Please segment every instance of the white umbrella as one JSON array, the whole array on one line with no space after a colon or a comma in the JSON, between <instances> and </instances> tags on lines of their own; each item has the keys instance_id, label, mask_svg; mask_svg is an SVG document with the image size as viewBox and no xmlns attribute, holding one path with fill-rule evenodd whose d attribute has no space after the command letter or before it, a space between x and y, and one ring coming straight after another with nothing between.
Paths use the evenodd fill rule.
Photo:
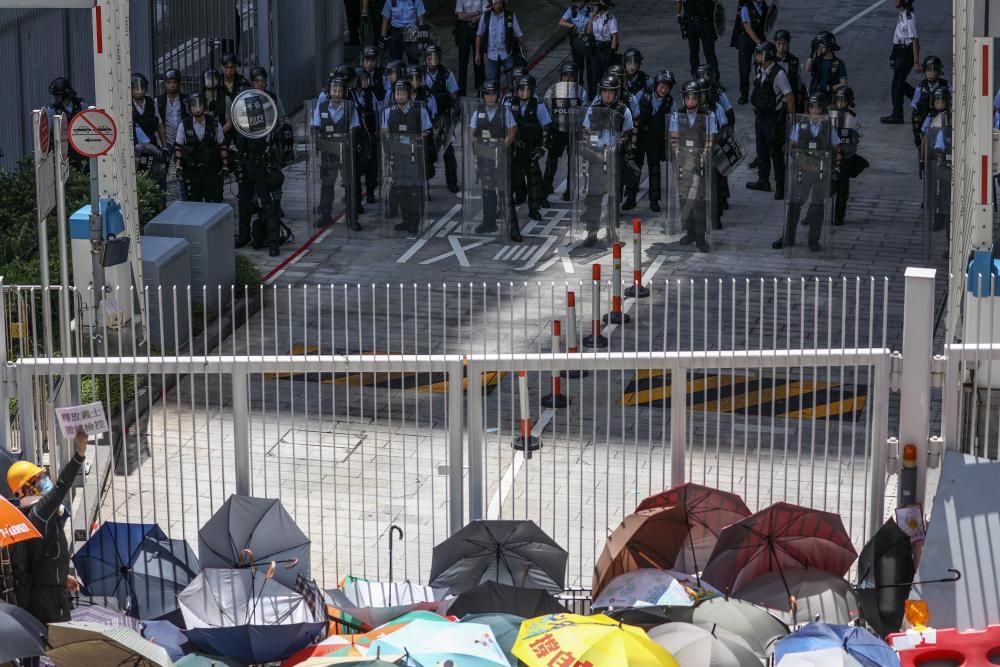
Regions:
<instances>
[{"instance_id":1,"label":"white umbrella","mask_svg":"<svg viewBox=\"0 0 1000 667\"><path fill-rule=\"evenodd\" d=\"M710 596L722 594L703 581L699 581L692 575L674 571L645 568L624 573L616 577L607 584L593 602L592 608L601 609L664 605L675 606L694 606L701 595L706 593Z\"/></svg>"},{"instance_id":2,"label":"white umbrella","mask_svg":"<svg viewBox=\"0 0 1000 667\"><path fill-rule=\"evenodd\" d=\"M792 653L788 654L779 661L776 667L863 667L865 666L841 648L833 648L814 651Z\"/></svg>"}]
</instances>

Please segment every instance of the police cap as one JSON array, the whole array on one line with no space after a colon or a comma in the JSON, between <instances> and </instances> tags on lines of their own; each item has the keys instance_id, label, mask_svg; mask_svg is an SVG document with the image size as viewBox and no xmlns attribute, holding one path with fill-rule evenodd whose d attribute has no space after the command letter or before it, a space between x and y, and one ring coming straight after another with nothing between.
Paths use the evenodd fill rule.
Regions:
<instances>
[{"instance_id":1,"label":"police cap","mask_svg":"<svg viewBox=\"0 0 1000 667\"><path fill-rule=\"evenodd\" d=\"M422 68L416 65L411 65L406 67L405 72L407 80L408 79L418 78L422 80L423 76Z\"/></svg>"},{"instance_id":2,"label":"police cap","mask_svg":"<svg viewBox=\"0 0 1000 667\"><path fill-rule=\"evenodd\" d=\"M57 77L50 83L48 91L51 95L66 96L72 95L74 91L71 83L69 79L65 77Z\"/></svg>"},{"instance_id":3,"label":"police cap","mask_svg":"<svg viewBox=\"0 0 1000 667\"><path fill-rule=\"evenodd\" d=\"M618 64L614 64L607 67L606 74L612 75L618 77L621 81L625 76L625 71L622 65Z\"/></svg>"},{"instance_id":4,"label":"police cap","mask_svg":"<svg viewBox=\"0 0 1000 667\"><path fill-rule=\"evenodd\" d=\"M400 90L404 90L408 95L412 95L412 86L409 81L404 80L400 80L395 83L393 90L396 92Z\"/></svg>"},{"instance_id":5,"label":"police cap","mask_svg":"<svg viewBox=\"0 0 1000 667\"><path fill-rule=\"evenodd\" d=\"M189 95L188 98L189 106L192 110L197 109L205 109L206 103L204 96L200 92L196 92Z\"/></svg>"},{"instance_id":6,"label":"police cap","mask_svg":"<svg viewBox=\"0 0 1000 667\"><path fill-rule=\"evenodd\" d=\"M386 64L385 69L386 74L393 73L397 76L401 75L404 71L405 65L401 60L392 60Z\"/></svg>"},{"instance_id":7,"label":"police cap","mask_svg":"<svg viewBox=\"0 0 1000 667\"><path fill-rule=\"evenodd\" d=\"M508 75L511 82L515 82L523 75L528 73L527 68L522 66L516 66L510 70Z\"/></svg>"}]
</instances>

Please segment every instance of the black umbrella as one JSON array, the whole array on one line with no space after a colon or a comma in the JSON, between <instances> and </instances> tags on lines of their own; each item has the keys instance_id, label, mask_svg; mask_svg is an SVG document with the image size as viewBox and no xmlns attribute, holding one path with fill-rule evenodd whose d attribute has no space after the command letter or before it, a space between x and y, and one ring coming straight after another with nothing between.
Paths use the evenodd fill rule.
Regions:
<instances>
[{"instance_id":1,"label":"black umbrella","mask_svg":"<svg viewBox=\"0 0 1000 667\"><path fill-rule=\"evenodd\" d=\"M904 604L909 595L915 572L911 542L909 537L890 517L863 548L858 561L858 584L857 589L862 615L867 623L882 636L900 630L904 616Z\"/></svg>"},{"instance_id":2,"label":"black umbrella","mask_svg":"<svg viewBox=\"0 0 1000 667\"><path fill-rule=\"evenodd\" d=\"M481 584L459 595L448 609L448 614L460 617L470 614L493 613L501 613L530 618L557 613L566 613L567 609L562 605L547 590L520 588L490 581Z\"/></svg>"},{"instance_id":3,"label":"black umbrella","mask_svg":"<svg viewBox=\"0 0 1000 667\"><path fill-rule=\"evenodd\" d=\"M32 657L41 655L45 651L47 632L45 626L29 613L21 608L0 601L0 663L12 661L18 658Z\"/></svg>"},{"instance_id":4,"label":"black umbrella","mask_svg":"<svg viewBox=\"0 0 1000 667\"><path fill-rule=\"evenodd\" d=\"M648 630L666 623L675 622L692 623L695 607L687 607L660 605L649 606L629 607L607 610L604 614L627 625L633 625Z\"/></svg>"},{"instance_id":5,"label":"black umbrella","mask_svg":"<svg viewBox=\"0 0 1000 667\"><path fill-rule=\"evenodd\" d=\"M448 588L451 593L458 594L469 590L484 582L491 581L517 586L557 591L564 590L568 553L531 521L495 520L479 520L471 523L434 548L429 585L439 588Z\"/></svg>"},{"instance_id":6,"label":"black umbrella","mask_svg":"<svg viewBox=\"0 0 1000 667\"><path fill-rule=\"evenodd\" d=\"M19 460L19 459L12 454L1 448L0 449L0 480L6 480L7 472L12 465ZM9 500L14 499L7 484L0 482L0 496Z\"/></svg>"}]
</instances>

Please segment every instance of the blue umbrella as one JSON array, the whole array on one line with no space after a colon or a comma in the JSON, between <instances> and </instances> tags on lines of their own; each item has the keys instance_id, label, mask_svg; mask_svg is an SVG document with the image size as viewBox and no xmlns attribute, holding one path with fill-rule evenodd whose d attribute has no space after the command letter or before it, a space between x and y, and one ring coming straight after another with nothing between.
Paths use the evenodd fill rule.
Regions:
<instances>
[{"instance_id":1,"label":"blue umbrella","mask_svg":"<svg viewBox=\"0 0 1000 667\"><path fill-rule=\"evenodd\" d=\"M158 525L107 522L93 535L73 557L74 566L85 585L85 593L89 595L103 595L117 598L125 613L144 619L157 619L177 609L176 597L201 569L191 549L183 540L169 540Z\"/></svg>"},{"instance_id":2,"label":"blue umbrella","mask_svg":"<svg viewBox=\"0 0 1000 667\"><path fill-rule=\"evenodd\" d=\"M178 626L168 621L145 621L141 633L144 638L163 648L175 663L185 655L185 647L188 643L187 637Z\"/></svg>"},{"instance_id":3,"label":"blue umbrella","mask_svg":"<svg viewBox=\"0 0 1000 667\"><path fill-rule=\"evenodd\" d=\"M839 647L866 667L899 667L900 661L897 654L888 644L864 628L856 626L839 625L817 622L807 624L797 631L779 640L775 645L775 662L779 663L785 655L793 653L805 653Z\"/></svg>"}]
</instances>

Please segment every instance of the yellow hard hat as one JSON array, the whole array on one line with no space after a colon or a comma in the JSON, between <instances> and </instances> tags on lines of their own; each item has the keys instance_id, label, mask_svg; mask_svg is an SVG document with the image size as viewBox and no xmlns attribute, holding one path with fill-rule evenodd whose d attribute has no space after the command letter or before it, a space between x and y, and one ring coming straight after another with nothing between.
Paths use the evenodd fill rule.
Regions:
<instances>
[{"instance_id":1,"label":"yellow hard hat","mask_svg":"<svg viewBox=\"0 0 1000 667\"><path fill-rule=\"evenodd\" d=\"M6 478L9 488L13 494L18 495L24 486L39 474L45 472L45 469L27 461L18 461L9 467Z\"/></svg>"}]
</instances>

